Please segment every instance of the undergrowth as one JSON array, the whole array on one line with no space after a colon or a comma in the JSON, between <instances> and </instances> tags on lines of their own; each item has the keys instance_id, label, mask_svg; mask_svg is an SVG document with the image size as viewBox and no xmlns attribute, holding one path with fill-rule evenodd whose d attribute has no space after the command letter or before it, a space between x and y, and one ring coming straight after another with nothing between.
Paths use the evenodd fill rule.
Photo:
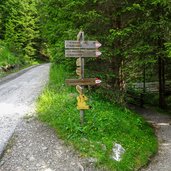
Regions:
<instances>
[{"instance_id":1,"label":"undergrowth","mask_svg":"<svg viewBox=\"0 0 171 171\"><path fill-rule=\"evenodd\" d=\"M22 69L26 68L30 66L35 65L40 63L39 61L33 60L30 59L30 61L26 63L25 64L21 63L20 58L10 51L6 45L3 41L0 41L0 78L4 77L10 74L18 71ZM8 68L5 67L12 66L13 66L13 67L8 69ZM7 68L6 69L6 70L1 69L1 67Z\"/></svg>"},{"instance_id":2,"label":"undergrowth","mask_svg":"<svg viewBox=\"0 0 171 171\"><path fill-rule=\"evenodd\" d=\"M73 145L75 149L77 149L83 157L94 158L97 160L97 167L103 167L111 171L126 171L137 170L148 162L150 156L157 152L157 141L152 128L139 116L127 109L116 106L105 100L99 95L92 92L87 92L86 94L89 99L89 103L92 107L92 109L85 111L85 122L84 126L80 126L79 112L76 108L76 98L78 95L74 87L69 87L65 85L65 79L70 78L70 74L66 70L64 66L58 66L52 64L50 74L50 82L38 100L37 106L38 118L47 123L54 128L60 137L68 143ZM121 144L125 151L121 161L119 162L112 159L112 149L115 143Z\"/></svg>"},{"instance_id":3,"label":"undergrowth","mask_svg":"<svg viewBox=\"0 0 171 171\"><path fill-rule=\"evenodd\" d=\"M9 64L14 64L18 63L18 60L14 54L10 52L8 48L6 47L5 42L4 44L1 40L0 42L0 66L5 66Z\"/></svg>"}]
</instances>

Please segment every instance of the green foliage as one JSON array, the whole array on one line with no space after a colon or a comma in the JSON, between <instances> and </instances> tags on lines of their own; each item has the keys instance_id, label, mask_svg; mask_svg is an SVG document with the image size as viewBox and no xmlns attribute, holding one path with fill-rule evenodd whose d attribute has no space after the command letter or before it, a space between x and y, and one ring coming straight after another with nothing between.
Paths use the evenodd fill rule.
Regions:
<instances>
[{"instance_id":1,"label":"green foliage","mask_svg":"<svg viewBox=\"0 0 171 171\"><path fill-rule=\"evenodd\" d=\"M112 104L104 99L103 97L91 92L86 92L89 99L88 104L92 106L92 109L85 112L85 126L80 127L79 112L76 108L76 98L79 94L75 93L75 88L68 87L64 84L64 80L71 75L67 73L65 66L52 64L50 75L50 82L38 100L37 110L39 119L47 123L51 126L55 128L59 135L69 143L70 143L84 156L98 159L96 164L101 168L104 167L110 170L116 170L120 171L127 170L136 170L146 163L151 155L155 153L157 149L157 141L153 131L145 121L139 116L126 109L121 108ZM112 153L112 148L114 143L120 143L126 150L122 161L118 162L111 159Z\"/></svg>"},{"instance_id":2,"label":"green foliage","mask_svg":"<svg viewBox=\"0 0 171 171\"><path fill-rule=\"evenodd\" d=\"M14 56L18 56L20 61L23 63L27 63L32 58L33 58L36 53L36 49L35 48L37 39L39 38L39 32L37 23L38 23L37 2L33 0L22 0L24 1L16 0L7 0L0 4L0 9L2 9L1 14L2 17L1 22L3 23L3 27L0 30L1 32L2 30L1 36L8 46L10 51L16 55Z\"/></svg>"},{"instance_id":3,"label":"green foliage","mask_svg":"<svg viewBox=\"0 0 171 171\"><path fill-rule=\"evenodd\" d=\"M66 68L70 68L74 73L75 67L75 61L72 59L65 59L64 54L64 40L75 40L79 30L85 31L85 40L97 40L102 43L101 51L102 55L99 59L91 58L86 60L86 66L89 70L86 76L103 78L103 88L110 89L109 98L116 102L122 101L125 91L125 84L133 82L152 81L158 81L159 70L162 68L158 66L158 59L164 61L163 68L167 74L163 73L163 79L171 79L170 61L171 51L171 38L170 34L171 24L170 20L171 16L171 4L169 0L153 0L137 1L97 0L92 1L86 0L43 0L39 1L29 0L2 0L0 3L0 39L6 42L8 49L17 57L19 62L26 63L36 59L38 55L44 59L47 55L56 63L61 63L65 64ZM159 94L165 94L163 92Z\"/></svg>"},{"instance_id":4,"label":"green foliage","mask_svg":"<svg viewBox=\"0 0 171 171\"><path fill-rule=\"evenodd\" d=\"M13 65L19 63L18 58L15 58L17 57L13 55L15 54L12 54L6 46L4 42L0 41L0 67L9 65L9 64Z\"/></svg>"},{"instance_id":5,"label":"green foliage","mask_svg":"<svg viewBox=\"0 0 171 171\"><path fill-rule=\"evenodd\" d=\"M142 81L144 79L144 75L143 71L146 70L146 80L158 80L156 72L158 71L157 61L160 56L165 60L170 54L170 31L171 26L170 22L171 12L171 6L169 0L161 1L143 1L139 2L135 1L126 1L122 2L105 0L95 1L82 0L80 1L67 0L63 1L57 0L42 0L40 8L42 28L41 28L45 40L47 40L53 61L59 63L63 63L67 66L74 66L76 64L70 60L64 60L64 40L75 40L78 32L81 28L85 33L85 39L88 40L97 40L96 39L102 43L102 55L100 60L88 59L86 65L89 69L93 61L95 67L90 69L90 71L93 75L97 74L98 67L101 62L105 64L106 68L103 68L99 74L103 79L106 88L109 84L112 89L118 91L123 88L119 83L124 81L126 83ZM157 44L161 37L161 45ZM163 46L167 44L167 49ZM120 101L118 98L116 101Z\"/></svg>"},{"instance_id":6,"label":"green foliage","mask_svg":"<svg viewBox=\"0 0 171 171\"><path fill-rule=\"evenodd\" d=\"M171 58L171 42L167 42L169 43L165 43L166 51L168 57Z\"/></svg>"}]
</instances>

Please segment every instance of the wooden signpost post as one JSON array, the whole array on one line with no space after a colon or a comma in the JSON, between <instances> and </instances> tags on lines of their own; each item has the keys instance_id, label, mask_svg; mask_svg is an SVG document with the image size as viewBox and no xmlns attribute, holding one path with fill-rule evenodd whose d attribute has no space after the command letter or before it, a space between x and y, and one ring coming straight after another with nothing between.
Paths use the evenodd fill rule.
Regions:
<instances>
[{"instance_id":1,"label":"wooden signpost post","mask_svg":"<svg viewBox=\"0 0 171 171\"><path fill-rule=\"evenodd\" d=\"M86 102L88 99L84 94L84 86L89 85L97 85L101 83L102 82L100 79L96 78L84 78L84 58L91 57L97 57L101 55L101 52L97 49L102 45L97 41L85 41L84 38L84 32L82 31L80 31L77 36L77 40L69 40L65 41L65 49L66 47L65 53L65 57L73 57L78 58L76 61L76 65L77 67L76 72L79 77L79 79L68 79L66 80L66 84L72 86L76 86L76 89L80 95L77 98L77 109L81 110L80 111L80 120L82 126L84 123L84 110L86 110L90 108L86 103Z\"/></svg>"}]
</instances>

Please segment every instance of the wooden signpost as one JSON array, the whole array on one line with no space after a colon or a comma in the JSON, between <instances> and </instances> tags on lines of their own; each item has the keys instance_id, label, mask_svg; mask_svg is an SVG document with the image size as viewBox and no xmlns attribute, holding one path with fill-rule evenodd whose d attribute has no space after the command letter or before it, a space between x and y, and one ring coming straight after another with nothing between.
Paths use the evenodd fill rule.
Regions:
<instances>
[{"instance_id":1,"label":"wooden signpost","mask_svg":"<svg viewBox=\"0 0 171 171\"><path fill-rule=\"evenodd\" d=\"M102 82L100 79L96 78L84 78L84 58L91 57L97 57L101 55L101 53L98 49L101 45L102 44L97 41L85 41L84 38L84 32L82 31L80 31L77 36L77 40L66 40L65 43L65 49L66 47L65 53L65 57L73 57L77 58L76 62L76 66L77 66L76 72L79 77L79 79L68 79L66 80L66 84L72 86L76 86L76 89L80 95L77 98L77 109L81 110L80 111L80 120L82 126L84 123L84 110L90 109L90 108L86 103L86 102L88 99L84 94L84 86L89 85L97 85L101 83Z\"/></svg>"}]
</instances>

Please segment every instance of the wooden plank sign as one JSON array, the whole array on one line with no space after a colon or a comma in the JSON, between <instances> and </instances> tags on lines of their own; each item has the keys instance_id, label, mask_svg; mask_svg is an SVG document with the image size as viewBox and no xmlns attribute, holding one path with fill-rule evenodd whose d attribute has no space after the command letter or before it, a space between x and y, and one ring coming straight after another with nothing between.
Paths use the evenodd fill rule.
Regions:
<instances>
[{"instance_id":1,"label":"wooden plank sign","mask_svg":"<svg viewBox=\"0 0 171 171\"><path fill-rule=\"evenodd\" d=\"M82 57L97 57L101 55L102 53L100 51L96 50L81 50L77 49L79 50L65 50L65 57L77 57L75 58Z\"/></svg>"},{"instance_id":2,"label":"wooden plank sign","mask_svg":"<svg viewBox=\"0 0 171 171\"><path fill-rule=\"evenodd\" d=\"M80 41L68 40L69 41L65 41L65 48L80 48Z\"/></svg>"},{"instance_id":3,"label":"wooden plank sign","mask_svg":"<svg viewBox=\"0 0 171 171\"><path fill-rule=\"evenodd\" d=\"M80 86L91 85L96 85L101 83L102 81L100 79L94 78L85 78L83 79L66 79L66 84L71 86L75 86L80 85Z\"/></svg>"},{"instance_id":4,"label":"wooden plank sign","mask_svg":"<svg viewBox=\"0 0 171 171\"><path fill-rule=\"evenodd\" d=\"M101 45L102 44L97 41L80 41L82 42L78 41L68 40L66 41L65 42L65 48L69 48L73 49L77 48L90 49L95 49L100 47Z\"/></svg>"}]
</instances>

